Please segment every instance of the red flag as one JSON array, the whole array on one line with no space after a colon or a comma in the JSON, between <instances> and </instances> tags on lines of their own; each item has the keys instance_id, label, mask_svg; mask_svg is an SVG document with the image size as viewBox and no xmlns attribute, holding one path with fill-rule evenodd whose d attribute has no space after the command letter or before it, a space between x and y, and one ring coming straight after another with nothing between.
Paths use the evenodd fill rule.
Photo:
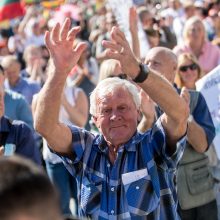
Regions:
<instances>
[{"instance_id":1,"label":"red flag","mask_svg":"<svg viewBox=\"0 0 220 220\"><path fill-rule=\"evenodd\" d=\"M23 6L20 1L21 0L1 0L0 3L0 21L6 20L8 19L12 19L21 16L23 16L25 11Z\"/></svg>"}]
</instances>

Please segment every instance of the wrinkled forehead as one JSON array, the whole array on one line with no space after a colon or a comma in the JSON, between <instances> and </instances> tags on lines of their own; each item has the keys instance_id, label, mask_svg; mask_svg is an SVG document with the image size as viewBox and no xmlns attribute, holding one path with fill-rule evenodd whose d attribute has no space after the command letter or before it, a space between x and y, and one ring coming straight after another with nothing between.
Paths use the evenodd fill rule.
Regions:
<instances>
[{"instance_id":1,"label":"wrinkled forehead","mask_svg":"<svg viewBox=\"0 0 220 220\"><path fill-rule=\"evenodd\" d=\"M116 88L118 89L114 89L114 91L104 93L97 96L96 101L96 105L100 107L103 106L116 106L125 105L129 106L134 105L136 106L133 98L129 91L125 88Z\"/></svg>"},{"instance_id":2,"label":"wrinkled forehead","mask_svg":"<svg viewBox=\"0 0 220 220\"><path fill-rule=\"evenodd\" d=\"M98 97L95 99L100 100L104 100L102 101L110 99L124 98L128 99L131 98L130 94L126 88L122 86L120 88L119 86L112 89L104 89L106 88L99 90L99 91L96 97Z\"/></svg>"}]
</instances>

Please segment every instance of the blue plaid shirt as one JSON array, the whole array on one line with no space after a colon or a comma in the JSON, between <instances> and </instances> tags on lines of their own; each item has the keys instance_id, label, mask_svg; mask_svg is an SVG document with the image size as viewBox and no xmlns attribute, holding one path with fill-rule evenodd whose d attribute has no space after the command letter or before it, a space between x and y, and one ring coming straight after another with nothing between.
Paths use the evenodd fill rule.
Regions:
<instances>
[{"instance_id":1,"label":"blue plaid shirt","mask_svg":"<svg viewBox=\"0 0 220 220\"><path fill-rule=\"evenodd\" d=\"M177 144L177 151L171 156L168 155L165 148L166 144L165 134L163 128L159 119L151 130L143 134L137 133L125 144L119 148L117 157L114 164L111 164L108 155L108 147L102 135L95 136L89 132L75 127L70 127L74 138L72 143L73 155L72 161L66 157L62 157L66 167L72 175L76 177L78 186L79 212L80 216L87 217L94 219L133 219L174 220L179 219L176 209L177 207L177 198L173 178L177 164L183 154L185 143L185 135Z\"/></svg>"}]
</instances>

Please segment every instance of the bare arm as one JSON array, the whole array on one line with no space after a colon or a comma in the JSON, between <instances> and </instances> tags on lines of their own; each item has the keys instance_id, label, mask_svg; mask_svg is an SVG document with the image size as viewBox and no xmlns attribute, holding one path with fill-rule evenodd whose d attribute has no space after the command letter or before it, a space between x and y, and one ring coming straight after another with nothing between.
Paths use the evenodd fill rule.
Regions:
<instances>
[{"instance_id":1,"label":"bare arm","mask_svg":"<svg viewBox=\"0 0 220 220\"><path fill-rule=\"evenodd\" d=\"M191 122L188 121L187 135L188 141L191 144L195 151L202 153L206 151L208 147L208 143L207 141L206 134L203 128L193 119Z\"/></svg>"},{"instance_id":2,"label":"bare arm","mask_svg":"<svg viewBox=\"0 0 220 220\"><path fill-rule=\"evenodd\" d=\"M187 121L189 110L188 103L186 103L185 99L180 97L177 93L173 87L166 79L156 72L151 69L148 78L144 82L139 84L144 91L149 95L151 99L161 107L165 113L162 117L162 123L166 133L167 137L168 146L172 146L175 142L185 134L187 126ZM106 53L106 57L114 59L119 60L123 71L133 79L137 76L140 70L139 63L132 52L126 39L123 33L117 27L113 27L111 34L112 41L103 41L103 45L107 48ZM120 53L122 47L124 48L123 53ZM174 149L170 149L171 151Z\"/></svg>"},{"instance_id":3,"label":"bare arm","mask_svg":"<svg viewBox=\"0 0 220 220\"><path fill-rule=\"evenodd\" d=\"M136 8L135 7L131 7L129 11L129 26L131 35L132 43L132 50L136 57L136 58L140 59L140 44L138 36L138 16L136 10Z\"/></svg>"},{"instance_id":4,"label":"bare arm","mask_svg":"<svg viewBox=\"0 0 220 220\"><path fill-rule=\"evenodd\" d=\"M83 90L79 92L77 97L75 101L75 105L74 106L70 104L64 95L62 99L62 104L67 112L70 120L71 122L80 127L84 127L87 121L88 117L88 100L86 95L84 91Z\"/></svg>"},{"instance_id":5,"label":"bare arm","mask_svg":"<svg viewBox=\"0 0 220 220\"><path fill-rule=\"evenodd\" d=\"M63 154L71 155L71 149L72 135L70 129L65 125L59 122L58 118L59 116L59 111L61 103L61 97L66 80L68 74L74 65L78 62L79 58L86 47L86 43L79 43L74 49L73 47L76 34L78 33L80 29L79 27L75 27L69 30L71 24L69 19L66 19L64 23L61 27L58 23L50 32L46 32L45 37L45 42L48 49L50 53L50 67L48 71L48 78L45 83L43 87L39 93L38 99L36 104L36 108L34 116L34 126L37 131L46 139L51 148L56 151Z\"/></svg>"}]
</instances>

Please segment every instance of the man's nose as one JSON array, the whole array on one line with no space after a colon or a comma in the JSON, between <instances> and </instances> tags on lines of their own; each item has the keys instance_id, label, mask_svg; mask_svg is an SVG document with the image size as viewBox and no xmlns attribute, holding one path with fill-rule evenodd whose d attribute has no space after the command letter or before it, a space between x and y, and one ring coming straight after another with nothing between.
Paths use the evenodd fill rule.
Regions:
<instances>
[{"instance_id":1,"label":"man's nose","mask_svg":"<svg viewBox=\"0 0 220 220\"><path fill-rule=\"evenodd\" d=\"M121 118L121 116L118 110L113 110L110 117L110 120L115 120Z\"/></svg>"}]
</instances>

